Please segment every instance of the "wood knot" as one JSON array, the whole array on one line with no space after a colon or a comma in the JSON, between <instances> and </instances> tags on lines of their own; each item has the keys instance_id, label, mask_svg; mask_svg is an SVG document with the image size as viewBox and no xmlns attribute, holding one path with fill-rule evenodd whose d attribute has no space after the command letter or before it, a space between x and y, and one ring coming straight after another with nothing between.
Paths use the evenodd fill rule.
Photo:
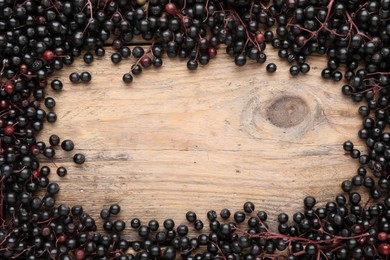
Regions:
<instances>
[{"instance_id":1,"label":"wood knot","mask_svg":"<svg viewBox=\"0 0 390 260\"><path fill-rule=\"evenodd\" d=\"M282 96L273 101L269 107L266 110L267 119L274 125L278 127L285 128L289 128L298 125L304 121L309 115L310 110L308 106L305 101L301 98L296 96Z\"/></svg>"},{"instance_id":2,"label":"wood knot","mask_svg":"<svg viewBox=\"0 0 390 260\"><path fill-rule=\"evenodd\" d=\"M316 126L324 121L323 110L320 104L315 97L306 94L301 96L283 89L282 91L266 95L254 94L247 102L242 112L241 119L242 129L248 134L254 138L265 140L274 140L287 141L296 140L299 138L305 138L305 136L315 130Z\"/></svg>"}]
</instances>

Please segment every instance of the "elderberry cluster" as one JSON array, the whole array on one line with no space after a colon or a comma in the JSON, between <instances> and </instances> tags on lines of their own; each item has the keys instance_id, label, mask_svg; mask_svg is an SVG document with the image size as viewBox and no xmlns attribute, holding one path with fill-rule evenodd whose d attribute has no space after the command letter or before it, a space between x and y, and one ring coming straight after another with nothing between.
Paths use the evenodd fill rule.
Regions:
<instances>
[{"instance_id":1,"label":"elderberry cluster","mask_svg":"<svg viewBox=\"0 0 390 260\"><path fill-rule=\"evenodd\" d=\"M168 259L279 259L282 255L286 259L386 259L390 256L390 201L389 191L390 161L389 102L390 87L390 0L347 1L341 0L185 0L37 0L0 0L0 259ZM47 80L66 65L71 65L76 57L82 56L86 65L105 55L105 45L110 45L116 51L111 56L112 65L131 60L129 70L123 74L123 81L128 84L150 66L162 67L164 57L186 59L189 71L208 64L223 49L238 66L244 66L249 59L263 65L268 60L265 51L268 44L276 49L280 58L290 64L290 75L296 76L310 71L309 55L326 55L327 63L320 76L337 82L343 80L342 93L356 102L361 102L358 112L362 117L362 128L357 133L365 145L365 150L358 150L351 140L344 143L344 150L361 164L355 176L340 185L344 193L322 206L316 206L316 199L308 195L304 200L304 207L290 218L283 212L278 217L277 231L273 231L267 223L267 212L257 210L252 202L244 203L243 210L232 213L226 208L219 213L211 209L207 214L208 226L192 211L186 214L187 223L176 226L172 219L165 220L162 226L154 219L145 224L135 217L129 223L117 218L120 208L116 203L101 211L102 228L98 228L94 219L78 205L69 206L55 202L61 186L48 180L52 169L46 165L47 160L54 160L58 148L71 153L75 146L69 138L61 142L59 135L51 135L48 143L36 139L45 122L53 123L57 120L55 99L45 95L48 84L55 91L61 91L64 87L61 79ZM90 72L72 72L68 78L72 83L92 81ZM134 228L139 240L128 241L120 234L127 226ZM134 38L151 42L150 47L134 46ZM85 162L84 154L77 153L72 156L77 165ZM267 73L277 73L277 64L270 63L265 66ZM60 178L68 174L66 167L57 167L56 172ZM366 194L369 200L361 200Z\"/></svg>"}]
</instances>

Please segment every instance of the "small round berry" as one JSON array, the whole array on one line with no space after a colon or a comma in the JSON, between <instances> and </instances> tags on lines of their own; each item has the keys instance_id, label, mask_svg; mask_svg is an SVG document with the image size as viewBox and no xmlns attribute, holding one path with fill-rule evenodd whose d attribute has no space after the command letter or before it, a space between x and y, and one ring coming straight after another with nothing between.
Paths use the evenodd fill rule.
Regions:
<instances>
[{"instance_id":1,"label":"small round berry","mask_svg":"<svg viewBox=\"0 0 390 260\"><path fill-rule=\"evenodd\" d=\"M121 209L119 205L117 204L112 204L109 209L109 210L112 215L116 215L119 214L119 213Z\"/></svg>"},{"instance_id":2,"label":"small round berry","mask_svg":"<svg viewBox=\"0 0 390 260\"><path fill-rule=\"evenodd\" d=\"M308 73L310 70L310 65L306 63L304 63L300 65L300 71L303 73Z\"/></svg>"},{"instance_id":3,"label":"small round berry","mask_svg":"<svg viewBox=\"0 0 390 260\"><path fill-rule=\"evenodd\" d=\"M69 78L72 83L78 83L80 81L80 77L79 73L74 72L70 74Z\"/></svg>"},{"instance_id":4,"label":"small round berry","mask_svg":"<svg viewBox=\"0 0 390 260\"><path fill-rule=\"evenodd\" d=\"M57 170L57 174L59 177L63 177L67 175L67 169L64 167L59 167Z\"/></svg>"},{"instance_id":5,"label":"small round berry","mask_svg":"<svg viewBox=\"0 0 390 260\"><path fill-rule=\"evenodd\" d=\"M5 93L6 91L8 94L12 94L14 92L15 88L14 84L8 83L4 86Z\"/></svg>"},{"instance_id":6,"label":"small round berry","mask_svg":"<svg viewBox=\"0 0 390 260\"><path fill-rule=\"evenodd\" d=\"M46 116L46 120L51 123L52 123L56 122L57 118L57 114L55 112L49 111L51 112L48 112Z\"/></svg>"},{"instance_id":7,"label":"small round berry","mask_svg":"<svg viewBox=\"0 0 390 260\"><path fill-rule=\"evenodd\" d=\"M63 86L63 84L60 80L56 79L57 80L53 80L51 83L51 88L56 91L58 91L62 90Z\"/></svg>"},{"instance_id":8,"label":"small round berry","mask_svg":"<svg viewBox=\"0 0 390 260\"><path fill-rule=\"evenodd\" d=\"M176 5L173 3L170 2L165 5L165 10L167 13L172 15L176 13L177 11Z\"/></svg>"},{"instance_id":9,"label":"small round berry","mask_svg":"<svg viewBox=\"0 0 390 260\"><path fill-rule=\"evenodd\" d=\"M354 146L352 142L350 141L346 141L345 143L344 141L343 148L344 150L350 152L353 150Z\"/></svg>"},{"instance_id":10,"label":"small round berry","mask_svg":"<svg viewBox=\"0 0 390 260\"><path fill-rule=\"evenodd\" d=\"M231 214L230 210L225 208L226 209L222 209L220 213L220 215L223 219L227 219L229 218Z\"/></svg>"},{"instance_id":11,"label":"small round berry","mask_svg":"<svg viewBox=\"0 0 390 260\"><path fill-rule=\"evenodd\" d=\"M188 60L187 64L187 68L190 70L196 70L198 67L198 62L195 60Z\"/></svg>"},{"instance_id":12,"label":"small round berry","mask_svg":"<svg viewBox=\"0 0 390 260\"><path fill-rule=\"evenodd\" d=\"M46 107L46 108L51 109L55 107L56 103L56 101L51 97L47 97L46 99L45 97L44 103Z\"/></svg>"},{"instance_id":13,"label":"small round berry","mask_svg":"<svg viewBox=\"0 0 390 260\"><path fill-rule=\"evenodd\" d=\"M62 140L61 147L64 151L72 151L74 149L74 145L73 141L72 141L68 139L67 139L63 141Z\"/></svg>"},{"instance_id":14,"label":"small round berry","mask_svg":"<svg viewBox=\"0 0 390 260\"><path fill-rule=\"evenodd\" d=\"M276 64L272 63L269 63L266 67L266 71L270 73L274 73L277 69L277 68Z\"/></svg>"},{"instance_id":15,"label":"small round berry","mask_svg":"<svg viewBox=\"0 0 390 260\"><path fill-rule=\"evenodd\" d=\"M49 138L49 142L51 146L56 146L60 143L60 139L58 135L53 134L53 136L52 134Z\"/></svg>"},{"instance_id":16,"label":"small round berry","mask_svg":"<svg viewBox=\"0 0 390 260\"><path fill-rule=\"evenodd\" d=\"M187 221L192 223L196 221L195 220L197 219L197 217L196 213L192 211L188 211L186 214L186 217Z\"/></svg>"},{"instance_id":17,"label":"small round berry","mask_svg":"<svg viewBox=\"0 0 390 260\"><path fill-rule=\"evenodd\" d=\"M10 136L14 134L14 127L12 126L6 126L4 129L4 134L8 136Z\"/></svg>"},{"instance_id":18,"label":"small round berry","mask_svg":"<svg viewBox=\"0 0 390 260\"><path fill-rule=\"evenodd\" d=\"M157 68L161 67L163 64L163 63L162 59L158 57L154 57L152 61L153 66Z\"/></svg>"},{"instance_id":19,"label":"small round berry","mask_svg":"<svg viewBox=\"0 0 390 260\"><path fill-rule=\"evenodd\" d=\"M383 255L390 255L390 245L387 243L383 243L379 245L379 253Z\"/></svg>"},{"instance_id":20,"label":"small round berry","mask_svg":"<svg viewBox=\"0 0 390 260\"><path fill-rule=\"evenodd\" d=\"M104 220L108 220L108 219L111 215L110 211L108 210L110 209L102 209L100 212L100 217Z\"/></svg>"},{"instance_id":21,"label":"small round berry","mask_svg":"<svg viewBox=\"0 0 390 260\"><path fill-rule=\"evenodd\" d=\"M85 161L85 157L84 155L80 153L76 153L73 157L73 161L77 164L83 164Z\"/></svg>"},{"instance_id":22,"label":"small round berry","mask_svg":"<svg viewBox=\"0 0 390 260\"><path fill-rule=\"evenodd\" d=\"M94 58L93 54L91 53L86 53L83 57L84 62L87 64L91 64L93 62Z\"/></svg>"},{"instance_id":23,"label":"small round berry","mask_svg":"<svg viewBox=\"0 0 390 260\"><path fill-rule=\"evenodd\" d=\"M152 65L152 61L150 57L145 55L144 54L141 58L140 63L142 67L146 68L151 66Z\"/></svg>"},{"instance_id":24,"label":"small round berry","mask_svg":"<svg viewBox=\"0 0 390 260\"><path fill-rule=\"evenodd\" d=\"M95 55L99 57L103 57L105 54L105 49L101 47L99 47L95 49Z\"/></svg>"},{"instance_id":25,"label":"small round berry","mask_svg":"<svg viewBox=\"0 0 390 260\"><path fill-rule=\"evenodd\" d=\"M261 33L257 33L255 37L256 41L259 43L260 43L264 42L264 38L265 39L263 34Z\"/></svg>"},{"instance_id":26,"label":"small round berry","mask_svg":"<svg viewBox=\"0 0 390 260\"><path fill-rule=\"evenodd\" d=\"M311 196L308 196L304 198L304 205L306 209L311 209L315 206L316 202L316 199L315 198Z\"/></svg>"},{"instance_id":27,"label":"small round berry","mask_svg":"<svg viewBox=\"0 0 390 260\"><path fill-rule=\"evenodd\" d=\"M88 72L83 72L80 74L80 78L83 83L87 83L91 81L92 77L90 73Z\"/></svg>"},{"instance_id":28,"label":"small round berry","mask_svg":"<svg viewBox=\"0 0 390 260\"><path fill-rule=\"evenodd\" d=\"M131 56L131 51L129 47L126 46L122 47L119 51L120 55L124 58L127 58Z\"/></svg>"},{"instance_id":29,"label":"small round berry","mask_svg":"<svg viewBox=\"0 0 390 260\"><path fill-rule=\"evenodd\" d=\"M125 73L122 78L123 82L127 84L131 83L133 80L133 76L129 73Z\"/></svg>"},{"instance_id":30,"label":"small round berry","mask_svg":"<svg viewBox=\"0 0 390 260\"><path fill-rule=\"evenodd\" d=\"M389 236L387 232L381 231L383 232L379 232L377 236L379 241L384 241L388 240Z\"/></svg>"},{"instance_id":31,"label":"small round berry","mask_svg":"<svg viewBox=\"0 0 390 260\"><path fill-rule=\"evenodd\" d=\"M246 63L246 56L243 54L239 54L235 56L235 64L238 66L244 66Z\"/></svg>"},{"instance_id":32,"label":"small round berry","mask_svg":"<svg viewBox=\"0 0 390 260\"><path fill-rule=\"evenodd\" d=\"M141 223L140 219L136 218L135 218L131 220L130 224L132 228L139 228L141 224Z\"/></svg>"},{"instance_id":33,"label":"small round berry","mask_svg":"<svg viewBox=\"0 0 390 260\"><path fill-rule=\"evenodd\" d=\"M252 213L255 209L255 205L251 202L249 201L245 203L243 207L243 208L246 213Z\"/></svg>"},{"instance_id":34,"label":"small round berry","mask_svg":"<svg viewBox=\"0 0 390 260\"><path fill-rule=\"evenodd\" d=\"M111 61L115 64L119 64L121 62L122 58L122 56L118 53L113 53L111 56Z\"/></svg>"},{"instance_id":35,"label":"small round berry","mask_svg":"<svg viewBox=\"0 0 390 260\"><path fill-rule=\"evenodd\" d=\"M134 64L131 69L131 73L134 75L140 75L142 72L142 67L140 65L136 64Z\"/></svg>"},{"instance_id":36,"label":"small round berry","mask_svg":"<svg viewBox=\"0 0 390 260\"><path fill-rule=\"evenodd\" d=\"M136 58L141 58L145 53L144 49L142 47L138 46L134 47L132 51L132 55Z\"/></svg>"},{"instance_id":37,"label":"small round berry","mask_svg":"<svg viewBox=\"0 0 390 260\"><path fill-rule=\"evenodd\" d=\"M49 50L45 50L47 51L44 51L43 55L43 59L47 61L51 61L53 60L55 56L53 52L54 51Z\"/></svg>"},{"instance_id":38,"label":"small round berry","mask_svg":"<svg viewBox=\"0 0 390 260\"><path fill-rule=\"evenodd\" d=\"M43 151L43 155L48 158L53 158L55 155L55 150L51 147L46 147Z\"/></svg>"},{"instance_id":39,"label":"small round berry","mask_svg":"<svg viewBox=\"0 0 390 260\"><path fill-rule=\"evenodd\" d=\"M299 74L300 70L298 66L294 65L290 67L289 71L292 76L297 76Z\"/></svg>"}]
</instances>

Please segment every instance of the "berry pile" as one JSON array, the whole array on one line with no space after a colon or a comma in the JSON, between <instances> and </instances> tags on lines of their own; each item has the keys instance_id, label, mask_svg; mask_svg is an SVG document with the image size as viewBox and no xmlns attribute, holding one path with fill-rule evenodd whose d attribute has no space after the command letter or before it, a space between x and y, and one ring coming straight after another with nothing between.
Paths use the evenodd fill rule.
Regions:
<instances>
[{"instance_id":1,"label":"berry pile","mask_svg":"<svg viewBox=\"0 0 390 260\"><path fill-rule=\"evenodd\" d=\"M0 0L0 259L178 259L281 259L359 259L388 259L390 254L390 181L390 132L386 131L390 118L390 0L347 1L341 0L263 0L256 1L242 0L67 0ZM294 214L291 219L284 212L278 216L278 231L271 231L266 222L268 213L255 209L254 203L246 202L242 210L232 213L226 208L218 214L212 210L207 213L208 228L194 211L186 214L188 225L176 225L172 219L166 219L162 226L155 220L145 223L133 218L129 224L115 217L120 211L119 205L115 204L101 211L104 232L99 233L94 218L77 205L71 207L55 202L60 186L48 179L52 169L44 164L42 158L53 160L58 146L70 153L75 147L71 140L60 140L60 136L52 135L47 143L36 139L46 122L56 122L55 99L46 96L45 88L49 85L55 91L62 91L63 83L58 79L48 82L48 78L82 54L86 65L105 54L105 45L111 45L116 51L111 57L113 66L126 59L132 59L132 65L123 76L123 81L130 84L135 77L151 66L162 67L163 57L187 59L187 69L193 70L210 62L223 47L237 66L244 66L248 58L262 64L268 60L264 50L269 45L278 50L279 57L291 65L289 73L293 76L310 71L310 67L306 60L310 55L327 55L327 67L323 69L321 77L337 81L345 80L342 93L357 102L364 102L357 111L362 117L362 128L357 134L366 143L366 151L359 151L350 140L344 143L344 150L360 163L356 175L341 184L343 193L322 207L317 207L315 197L305 197L303 210ZM91 74L85 71L70 73L69 80L74 83L92 81ZM128 224L138 233L139 241L128 241L120 235ZM137 46L129 48L135 38L152 42L148 49ZM84 154L75 153L72 158L77 165L85 162ZM265 66L268 73L276 72L277 64L270 63ZM60 178L67 174L67 168L59 167L55 171ZM362 201L361 192L368 193L369 201ZM197 230L192 234L188 233L190 228ZM37 195L44 189L44 196Z\"/></svg>"}]
</instances>

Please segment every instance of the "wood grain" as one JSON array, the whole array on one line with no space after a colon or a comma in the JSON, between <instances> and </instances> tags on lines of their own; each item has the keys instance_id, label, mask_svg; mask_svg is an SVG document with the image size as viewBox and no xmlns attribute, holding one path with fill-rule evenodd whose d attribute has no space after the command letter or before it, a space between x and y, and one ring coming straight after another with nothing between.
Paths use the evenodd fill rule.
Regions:
<instances>
[{"instance_id":1,"label":"wood grain","mask_svg":"<svg viewBox=\"0 0 390 260\"><path fill-rule=\"evenodd\" d=\"M50 90L48 94L56 99L58 120L55 124L47 124L40 138L47 141L50 134L58 134L62 139L73 139L77 147L73 152L67 153L57 149L56 166L67 166L69 174L64 178L50 177L61 183L60 201L71 205L82 204L87 211L97 218L101 208L117 202L122 206L121 218L127 220L137 216L143 220L172 218L178 223L185 223L185 211L195 210L204 222L206 212L211 209L219 211L223 208L239 210L247 199L254 202L258 209L266 210L270 214L272 222L280 212L292 213L302 209L303 196L314 195L321 204L334 198L340 191L341 181L352 176L357 168L356 163L342 152L342 143L349 139L356 142L360 121L356 112L357 106L341 95L342 82L323 81L319 76L325 64L325 57L313 57L308 60L312 71L294 78L288 74L289 64L279 60L274 50L267 48L268 62L274 62L279 66L275 74L267 74L264 65L249 62L245 67L236 67L231 57L226 56L222 47L217 57L204 67L200 66L196 72L188 71L184 60L165 58L163 67L158 69L147 69L129 85L122 83L122 75L129 70L134 60L123 60L120 65L114 65L109 61L112 50L108 49L104 58L98 59L91 65L84 65L80 57L75 64L52 77L63 80L64 88L61 93L54 93ZM67 76L74 71L90 71L93 78L90 84L71 84ZM76 166L71 159L75 152L85 153L87 160L83 166ZM125 232L127 237L135 238L129 227ZM55 170L54 163L47 163Z\"/></svg>"}]
</instances>

